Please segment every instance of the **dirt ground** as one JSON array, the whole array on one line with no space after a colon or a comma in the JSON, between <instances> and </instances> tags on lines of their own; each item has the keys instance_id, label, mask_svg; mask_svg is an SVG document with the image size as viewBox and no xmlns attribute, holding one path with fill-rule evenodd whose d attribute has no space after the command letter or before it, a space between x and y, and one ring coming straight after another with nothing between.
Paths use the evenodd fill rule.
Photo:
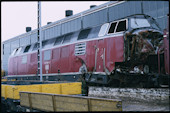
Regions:
<instances>
[{"instance_id":1,"label":"dirt ground","mask_svg":"<svg viewBox=\"0 0 170 113\"><path fill-rule=\"evenodd\" d=\"M149 102L145 102L133 101L122 101L122 111L170 111L170 104L158 104Z\"/></svg>"}]
</instances>

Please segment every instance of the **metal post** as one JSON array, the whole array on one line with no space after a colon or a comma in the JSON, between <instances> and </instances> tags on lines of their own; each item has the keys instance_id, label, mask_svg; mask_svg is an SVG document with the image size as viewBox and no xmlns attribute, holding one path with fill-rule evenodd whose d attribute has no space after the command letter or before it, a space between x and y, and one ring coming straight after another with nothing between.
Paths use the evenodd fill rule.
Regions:
<instances>
[{"instance_id":1,"label":"metal post","mask_svg":"<svg viewBox=\"0 0 170 113\"><path fill-rule=\"evenodd\" d=\"M40 75L40 81L42 81L42 50L41 52L42 47L42 43L41 28L41 3L42 2L38 1L38 27L37 36L37 40L38 46L37 44L38 48L37 54L38 62L38 75Z\"/></svg>"}]
</instances>

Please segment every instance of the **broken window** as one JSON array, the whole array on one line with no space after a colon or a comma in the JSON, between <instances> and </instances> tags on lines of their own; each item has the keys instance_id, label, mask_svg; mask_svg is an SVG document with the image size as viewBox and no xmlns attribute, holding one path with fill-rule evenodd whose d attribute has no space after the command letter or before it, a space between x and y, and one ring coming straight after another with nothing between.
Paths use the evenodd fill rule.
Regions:
<instances>
[{"instance_id":1,"label":"broken window","mask_svg":"<svg viewBox=\"0 0 170 113\"><path fill-rule=\"evenodd\" d=\"M135 18L131 18L130 22L131 20L131 27L134 28L148 27L150 27L150 25L148 21L146 20L148 19L143 19Z\"/></svg>"}]
</instances>

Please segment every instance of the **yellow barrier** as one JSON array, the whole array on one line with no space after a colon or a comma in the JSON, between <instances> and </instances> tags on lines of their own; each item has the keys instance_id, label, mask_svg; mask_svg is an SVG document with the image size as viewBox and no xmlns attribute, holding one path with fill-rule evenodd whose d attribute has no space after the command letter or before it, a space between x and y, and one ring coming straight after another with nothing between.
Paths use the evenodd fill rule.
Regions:
<instances>
[{"instance_id":1,"label":"yellow barrier","mask_svg":"<svg viewBox=\"0 0 170 113\"><path fill-rule=\"evenodd\" d=\"M20 105L24 107L26 107L30 109L35 109L43 111L55 112L62 111L122 111L122 102L123 101L114 99L98 98L81 96L69 95L62 95L54 94L40 93L24 92L20 92Z\"/></svg>"},{"instance_id":2,"label":"yellow barrier","mask_svg":"<svg viewBox=\"0 0 170 113\"><path fill-rule=\"evenodd\" d=\"M7 79L1 79L1 81L7 81Z\"/></svg>"},{"instance_id":3,"label":"yellow barrier","mask_svg":"<svg viewBox=\"0 0 170 113\"><path fill-rule=\"evenodd\" d=\"M1 88L2 86L1 92L1 96L5 98L5 99L7 98L14 99L18 99L20 98L19 93L19 92L23 91L34 92L46 93L59 94L74 95L72 94L81 94L81 84L82 86L81 82L75 82L73 83L62 83L48 84L44 84L28 85L3 85L2 83Z\"/></svg>"}]
</instances>

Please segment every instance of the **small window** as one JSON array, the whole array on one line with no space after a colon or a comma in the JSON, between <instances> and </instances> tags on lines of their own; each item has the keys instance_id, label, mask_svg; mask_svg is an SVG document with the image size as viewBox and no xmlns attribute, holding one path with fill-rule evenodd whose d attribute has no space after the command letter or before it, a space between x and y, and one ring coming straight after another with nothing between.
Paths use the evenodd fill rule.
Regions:
<instances>
[{"instance_id":1,"label":"small window","mask_svg":"<svg viewBox=\"0 0 170 113\"><path fill-rule=\"evenodd\" d=\"M44 61L52 59L51 58L51 50L48 50L44 51Z\"/></svg>"},{"instance_id":2,"label":"small window","mask_svg":"<svg viewBox=\"0 0 170 113\"><path fill-rule=\"evenodd\" d=\"M25 55L26 56L22 56L22 64L28 63L27 62L27 56Z\"/></svg>"},{"instance_id":3,"label":"small window","mask_svg":"<svg viewBox=\"0 0 170 113\"><path fill-rule=\"evenodd\" d=\"M43 41L42 42L42 48L46 47L44 46L47 45L47 40Z\"/></svg>"},{"instance_id":4,"label":"small window","mask_svg":"<svg viewBox=\"0 0 170 113\"><path fill-rule=\"evenodd\" d=\"M68 43L69 43L71 38L72 38L73 33L71 33L66 35L65 36L63 42L63 44Z\"/></svg>"},{"instance_id":5,"label":"small window","mask_svg":"<svg viewBox=\"0 0 170 113\"><path fill-rule=\"evenodd\" d=\"M14 54L16 55L19 54L22 48L20 47L21 48L17 48Z\"/></svg>"},{"instance_id":6,"label":"small window","mask_svg":"<svg viewBox=\"0 0 170 113\"><path fill-rule=\"evenodd\" d=\"M99 36L104 36L106 34L109 24L110 23L106 23L102 25L99 32L98 36L101 37Z\"/></svg>"},{"instance_id":7,"label":"small window","mask_svg":"<svg viewBox=\"0 0 170 113\"><path fill-rule=\"evenodd\" d=\"M38 43L36 43L33 48L33 52L35 50L38 50Z\"/></svg>"},{"instance_id":8,"label":"small window","mask_svg":"<svg viewBox=\"0 0 170 113\"><path fill-rule=\"evenodd\" d=\"M108 33L111 34L109 33L114 33L116 25L117 22L115 22L111 24L110 28Z\"/></svg>"},{"instance_id":9,"label":"small window","mask_svg":"<svg viewBox=\"0 0 170 113\"><path fill-rule=\"evenodd\" d=\"M126 30L126 20L122 20L124 21L119 21L116 31L117 32L121 32Z\"/></svg>"},{"instance_id":10,"label":"small window","mask_svg":"<svg viewBox=\"0 0 170 113\"><path fill-rule=\"evenodd\" d=\"M64 36L59 36L61 37L57 37L55 42L54 45L58 45L61 44L62 40L63 41Z\"/></svg>"},{"instance_id":11,"label":"small window","mask_svg":"<svg viewBox=\"0 0 170 113\"><path fill-rule=\"evenodd\" d=\"M86 39L88 36L91 30L92 29L87 29L83 30L79 33L78 40Z\"/></svg>"},{"instance_id":12,"label":"small window","mask_svg":"<svg viewBox=\"0 0 170 113\"><path fill-rule=\"evenodd\" d=\"M93 27L90 32L88 36L88 40L90 38L98 38L99 31L101 27L102 26L96 26L98 27Z\"/></svg>"},{"instance_id":13,"label":"small window","mask_svg":"<svg viewBox=\"0 0 170 113\"><path fill-rule=\"evenodd\" d=\"M31 46L32 45L29 45L25 47L24 53L29 51L29 50Z\"/></svg>"},{"instance_id":14,"label":"small window","mask_svg":"<svg viewBox=\"0 0 170 113\"><path fill-rule=\"evenodd\" d=\"M53 39L46 40L42 42L42 48L49 48L53 46L56 39L53 38Z\"/></svg>"}]
</instances>

